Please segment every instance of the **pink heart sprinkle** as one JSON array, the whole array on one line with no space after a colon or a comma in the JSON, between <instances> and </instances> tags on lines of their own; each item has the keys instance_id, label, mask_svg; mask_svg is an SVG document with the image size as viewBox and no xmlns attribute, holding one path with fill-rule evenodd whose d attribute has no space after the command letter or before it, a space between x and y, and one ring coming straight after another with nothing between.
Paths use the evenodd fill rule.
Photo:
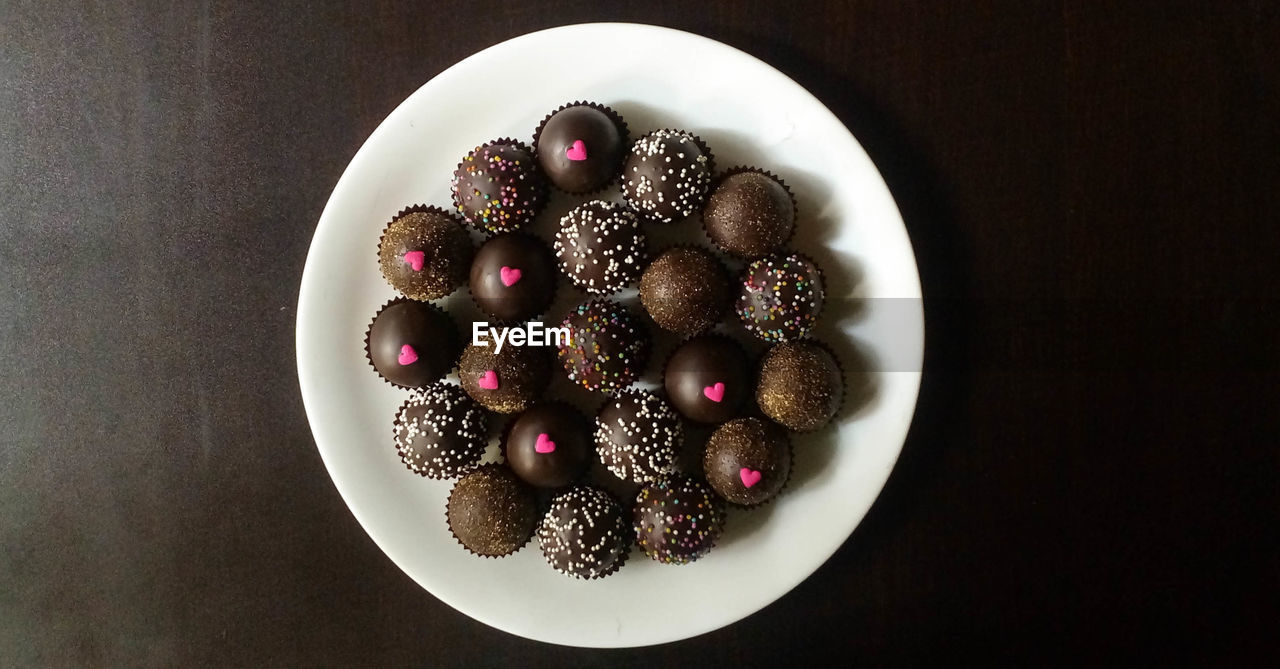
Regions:
<instances>
[{"instance_id":1,"label":"pink heart sprinkle","mask_svg":"<svg viewBox=\"0 0 1280 669\"><path fill-rule=\"evenodd\" d=\"M579 139L574 141L571 147L567 148L565 153L567 158L572 161L583 161L587 159L587 153L585 145L583 141Z\"/></svg>"},{"instance_id":2,"label":"pink heart sprinkle","mask_svg":"<svg viewBox=\"0 0 1280 669\"><path fill-rule=\"evenodd\" d=\"M402 346L401 350L398 357L398 361L400 365L405 366L415 363L418 359L418 355L411 345L406 344Z\"/></svg>"},{"instance_id":3,"label":"pink heart sprinkle","mask_svg":"<svg viewBox=\"0 0 1280 669\"><path fill-rule=\"evenodd\" d=\"M508 287L512 286L520 280L522 276L522 272L521 269L504 266L500 270L500 277L503 284Z\"/></svg>"},{"instance_id":4,"label":"pink heart sprinkle","mask_svg":"<svg viewBox=\"0 0 1280 669\"><path fill-rule=\"evenodd\" d=\"M478 383L479 387L488 390L496 390L499 386L498 376L494 370L486 370L479 378Z\"/></svg>"},{"instance_id":5,"label":"pink heart sprinkle","mask_svg":"<svg viewBox=\"0 0 1280 669\"><path fill-rule=\"evenodd\" d=\"M751 488L761 480L762 474L760 471L752 470L748 468L740 468L740 477L745 487Z\"/></svg>"},{"instance_id":6,"label":"pink heart sprinkle","mask_svg":"<svg viewBox=\"0 0 1280 669\"><path fill-rule=\"evenodd\" d=\"M719 403L724 399L725 387L722 382L718 382L711 386L704 387L703 394L712 401Z\"/></svg>"},{"instance_id":7,"label":"pink heart sprinkle","mask_svg":"<svg viewBox=\"0 0 1280 669\"><path fill-rule=\"evenodd\" d=\"M550 439L548 433L540 433L537 438L535 445L535 452L542 454L554 452L556 447L555 442Z\"/></svg>"},{"instance_id":8,"label":"pink heart sprinkle","mask_svg":"<svg viewBox=\"0 0 1280 669\"><path fill-rule=\"evenodd\" d=\"M425 259L425 255L423 251L409 251L404 254L404 259L411 267L415 271L421 271L424 265Z\"/></svg>"}]
</instances>

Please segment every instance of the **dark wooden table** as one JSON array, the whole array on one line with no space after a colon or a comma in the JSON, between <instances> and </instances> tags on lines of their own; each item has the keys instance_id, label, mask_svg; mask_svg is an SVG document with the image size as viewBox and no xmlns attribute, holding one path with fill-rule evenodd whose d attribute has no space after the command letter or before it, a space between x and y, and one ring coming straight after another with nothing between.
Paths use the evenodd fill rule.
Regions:
<instances>
[{"instance_id":1,"label":"dark wooden table","mask_svg":"<svg viewBox=\"0 0 1280 669\"><path fill-rule=\"evenodd\" d=\"M566 666L768 665L795 659L860 664L1019 660L1186 659L1224 663L1270 653L1277 625L1280 327L1278 20L1274 2L1126 3L1105 10L1077 2L921 3L644 2L610 13L589 2L62 3L0 0L0 660L0 666L527 665ZM530 30L595 19L658 23L709 35L761 57L808 87L848 124L884 173L905 216L924 276L929 340L923 396L900 463L868 518L826 566L777 603L733 626L678 644L640 650L586 651L538 644L491 629L455 612L413 584L369 540L341 501L315 449L298 393L292 336L299 278L316 220L342 169L379 121L420 84L469 53Z\"/></svg>"}]
</instances>

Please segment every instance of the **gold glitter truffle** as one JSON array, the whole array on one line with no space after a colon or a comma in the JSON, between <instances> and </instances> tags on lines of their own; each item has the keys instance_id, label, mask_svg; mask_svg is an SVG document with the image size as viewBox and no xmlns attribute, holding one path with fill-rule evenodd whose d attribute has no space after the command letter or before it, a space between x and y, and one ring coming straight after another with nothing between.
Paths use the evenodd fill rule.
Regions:
<instances>
[{"instance_id":1,"label":"gold glitter truffle","mask_svg":"<svg viewBox=\"0 0 1280 669\"><path fill-rule=\"evenodd\" d=\"M814 340L806 339L777 344L766 353L762 360L756 395L758 405L769 418L794 431L811 431L826 425L838 411L843 402L844 386L840 366L828 349Z\"/></svg>"},{"instance_id":2,"label":"gold glitter truffle","mask_svg":"<svg viewBox=\"0 0 1280 669\"><path fill-rule=\"evenodd\" d=\"M447 503L446 514L450 530L454 536L467 550L482 556L499 557L511 554L523 546L531 538L539 520L534 490L519 480L506 466L492 464L483 466L460 479L451 492Z\"/></svg>"},{"instance_id":3,"label":"gold glitter truffle","mask_svg":"<svg viewBox=\"0 0 1280 669\"><path fill-rule=\"evenodd\" d=\"M411 299L425 301L445 297L465 283L469 271L474 248L468 234L457 217L436 208L421 208L404 211L386 227L379 242L378 253L381 272L390 285Z\"/></svg>"},{"instance_id":4,"label":"gold glitter truffle","mask_svg":"<svg viewBox=\"0 0 1280 669\"><path fill-rule=\"evenodd\" d=\"M509 414L523 411L542 395L550 381L553 364L549 351L538 347L504 346L501 353L495 353L496 346L478 346L471 344L463 351L458 364L460 384L466 393L484 407L497 413Z\"/></svg>"},{"instance_id":5,"label":"gold glitter truffle","mask_svg":"<svg viewBox=\"0 0 1280 669\"><path fill-rule=\"evenodd\" d=\"M660 327L684 335L695 335L711 328L721 319L731 302L729 276L722 263L708 251L698 247L682 246L666 250L646 268L641 278L639 293L642 306Z\"/></svg>"}]
</instances>

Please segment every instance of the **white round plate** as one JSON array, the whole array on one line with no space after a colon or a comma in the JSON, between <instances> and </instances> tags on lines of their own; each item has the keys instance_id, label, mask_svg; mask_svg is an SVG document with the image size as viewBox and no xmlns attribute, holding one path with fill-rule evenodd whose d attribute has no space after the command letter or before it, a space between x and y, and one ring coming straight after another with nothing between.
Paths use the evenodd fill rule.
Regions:
<instances>
[{"instance_id":1,"label":"white round plate","mask_svg":"<svg viewBox=\"0 0 1280 669\"><path fill-rule=\"evenodd\" d=\"M320 453L342 497L373 540L400 568L439 599L481 622L527 638L575 646L616 647L655 644L695 636L741 619L780 597L817 569L851 534L880 492L900 452L913 414L919 386L924 332L917 267L900 213L873 162L838 119L813 96L771 66L716 41L674 30L634 24L584 24L551 29L512 39L464 59L417 90L376 129L342 175L320 219L302 276L297 323L298 370L304 402ZM374 250L382 228L401 208L418 203L449 207L449 177L461 157L484 140L507 136L528 141L546 113L573 99L609 104L626 118L633 137L664 126L693 130L709 144L721 169L745 163L780 174L797 195L801 214L792 246L816 258L828 277L828 306L817 334L840 355L851 388L847 406L832 426L794 439L796 468L789 486L775 502L752 511L730 510L725 536L708 556L688 566L660 565L634 549L626 567L609 578L586 582L563 576L546 566L535 540L507 559L479 559L459 547L444 522L444 503L452 483L425 479L409 472L396 456L389 434L394 411L408 394L381 381L363 357L363 333L376 310L395 295L378 271ZM573 200L561 195L538 223L544 231ZM564 290L548 321L558 320L578 295ZM468 309L465 289L448 299L459 309ZM648 377L655 379L666 353L658 351ZM700 236L696 220L679 229Z\"/></svg>"}]
</instances>

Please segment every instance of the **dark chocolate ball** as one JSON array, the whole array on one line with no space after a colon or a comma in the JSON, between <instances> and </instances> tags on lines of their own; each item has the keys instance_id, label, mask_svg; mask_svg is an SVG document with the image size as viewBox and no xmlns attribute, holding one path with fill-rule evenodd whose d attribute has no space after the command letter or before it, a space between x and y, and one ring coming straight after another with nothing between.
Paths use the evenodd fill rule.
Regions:
<instances>
[{"instance_id":1,"label":"dark chocolate ball","mask_svg":"<svg viewBox=\"0 0 1280 669\"><path fill-rule=\"evenodd\" d=\"M732 420L717 428L708 439L703 459L704 471L710 486L723 498L731 503L744 506L753 506L769 500L779 493L789 478L792 463L790 441L785 430L772 422L760 418L751 417Z\"/></svg>"},{"instance_id":2,"label":"dark chocolate ball","mask_svg":"<svg viewBox=\"0 0 1280 669\"><path fill-rule=\"evenodd\" d=\"M497 235L483 243L476 253L470 269L470 289L474 301L481 310L496 320L509 323L527 320L545 311L553 299L556 291L556 268L554 260L545 243L533 236L519 233Z\"/></svg>"},{"instance_id":3,"label":"dark chocolate ball","mask_svg":"<svg viewBox=\"0 0 1280 669\"><path fill-rule=\"evenodd\" d=\"M632 283L640 276L647 258L646 240L635 214L621 205L601 200L585 202L570 211L561 219L554 241L554 249L561 269L577 287L591 293L606 294L616 292Z\"/></svg>"},{"instance_id":4,"label":"dark chocolate ball","mask_svg":"<svg viewBox=\"0 0 1280 669\"><path fill-rule=\"evenodd\" d=\"M547 562L560 573L583 579L600 578L614 573L624 563L631 538L621 504L606 490L589 486L577 486L553 498L537 532L540 548Z\"/></svg>"},{"instance_id":5,"label":"dark chocolate ball","mask_svg":"<svg viewBox=\"0 0 1280 669\"><path fill-rule=\"evenodd\" d=\"M488 346L467 345L460 356L458 370L461 387L472 398L489 410L500 413L513 413L525 410L544 393L550 381L553 363L549 349L539 347L504 345L500 352L492 341Z\"/></svg>"},{"instance_id":6,"label":"dark chocolate ball","mask_svg":"<svg viewBox=\"0 0 1280 669\"><path fill-rule=\"evenodd\" d=\"M596 453L604 466L621 480L633 483L644 483L675 472L684 435L683 426L677 413L666 401L652 392L641 390L628 390L620 393L601 408L597 414L595 432Z\"/></svg>"},{"instance_id":7,"label":"dark chocolate ball","mask_svg":"<svg viewBox=\"0 0 1280 669\"><path fill-rule=\"evenodd\" d=\"M514 553L530 539L539 522L536 495L533 489L518 479L506 466L490 464L481 467L458 480L451 491L447 502L446 516L451 533L468 550L481 556L500 557Z\"/></svg>"},{"instance_id":8,"label":"dark chocolate ball","mask_svg":"<svg viewBox=\"0 0 1280 669\"><path fill-rule=\"evenodd\" d=\"M383 277L397 290L414 300L430 300L443 297L453 292L466 281L467 271L474 249L470 237L457 216L434 207L402 213L385 228L378 246L379 264Z\"/></svg>"},{"instance_id":9,"label":"dark chocolate ball","mask_svg":"<svg viewBox=\"0 0 1280 669\"><path fill-rule=\"evenodd\" d=\"M655 222L670 223L682 220L701 208L711 179L712 163L699 138L687 132L672 130L658 130L645 135L635 142L624 163L622 190L628 204L647 219Z\"/></svg>"},{"instance_id":10,"label":"dark chocolate ball","mask_svg":"<svg viewBox=\"0 0 1280 669\"><path fill-rule=\"evenodd\" d=\"M758 338L768 342L786 341L804 337L811 331L824 304L825 292L821 271L810 259L798 254L768 256L752 262L745 270L735 308L739 318L746 329Z\"/></svg>"},{"instance_id":11,"label":"dark chocolate ball","mask_svg":"<svg viewBox=\"0 0 1280 669\"><path fill-rule=\"evenodd\" d=\"M590 422L575 409L563 403L548 403L535 406L518 415L509 426L504 442L504 450L508 464L521 479L535 486L546 488L557 488L573 483L585 474L592 450Z\"/></svg>"},{"instance_id":12,"label":"dark chocolate ball","mask_svg":"<svg viewBox=\"0 0 1280 669\"><path fill-rule=\"evenodd\" d=\"M739 415L752 390L751 368L748 357L741 346L728 337L713 334L693 338L681 344L669 357L664 372L664 387L674 406L685 417L699 423L721 423Z\"/></svg>"},{"instance_id":13,"label":"dark chocolate ball","mask_svg":"<svg viewBox=\"0 0 1280 669\"><path fill-rule=\"evenodd\" d=\"M705 230L714 243L727 253L743 259L757 258L776 251L791 237L795 221L795 202L789 190L781 181L770 175L754 171L739 171L727 175L716 182L712 187L703 210L703 222Z\"/></svg>"},{"instance_id":14,"label":"dark chocolate ball","mask_svg":"<svg viewBox=\"0 0 1280 669\"><path fill-rule=\"evenodd\" d=\"M571 381L589 390L612 392L629 386L642 374L649 358L651 345L648 333L631 310L619 303L608 299L594 299L581 304L570 312L561 324L569 330L569 344L559 346L558 355Z\"/></svg>"},{"instance_id":15,"label":"dark chocolate ball","mask_svg":"<svg viewBox=\"0 0 1280 669\"><path fill-rule=\"evenodd\" d=\"M837 361L826 347L811 339L776 344L762 358L756 393L757 404L765 414L779 424L796 431L810 431L826 425L842 406L844 390L842 371Z\"/></svg>"},{"instance_id":16,"label":"dark chocolate ball","mask_svg":"<svg viewBox=\"0 0 1280 669\"><path fill-rule=\"evenodd\" d=\"M393 384L407 388L418 388L440 379L452 369L460 349L459 337L453 322L444 311L428 303L406 300L395 300L382 308L375 316L367 332L366 354L375 370L385 379Z\"/></svg>"},{"instance_id":17,"label":"dark chocolate ball","mask_svg":"<svg viewBox=\"0 0 1280 669\"><path fill-rule=\"evenodd\" d=\"M415 393L400 406L393 424L394 443L401 459L409 469L423 476L435 479L455 478L475 467L483 455L488 442L488 415L457 386L439 380Z\"/></svg>"},{"instance_id":18,"label":"dark chocolate ball","mask_svg":"<svg viewBox=\"0 0 1280 669\"><path fill-rule=\"evenodd\" d=\"M665 564L686 564L705 556L713 547L723 530L724 512L723 503L706 483L689 477L675 476L663 478L645 485L637 494L633 511L634 527L638 544L650 558Z\"/></svg>"},{"instance_id":19,"label":"dark chocolate ball","mask_svg":"<svg viewBox=\"0 0 1280 669\"><path fill-rule=\"evenodd\" d=\"M541 169L554 186L571 194L589 193L605 186L619 174L626 147L626 128L615 113L585 104L575 104L552 113L535 133L534 146Z\"/></svg>"},{"instance_id":20,"label":"dark chocolate ball","mask_svg":"<svg viewBox=\"0 0 1280 669\"><path fill-rule=\"evenodd\" d=\"M521 143L507 139L500 139L478 147L466 156L455 171L451 185L453 202L467 222L478 228L494 232L515 230L529 223L541 209L546 199L546 185L530 150Z\"/></svg>"},{"instance_id":21,"label":"dark chocolate ball","mask_svg":"<svg viewBox=\"0 0 1280 669\"><path fill-rule=\"evenodd\" d=\"M641 302L647 312L660 327L683 335L694 335L709 329L719 321L729 307L732 296L729 276L724 266L711 252L698 247L682 246L665 250L646 268L641 278L639 292Z\"/></svg>"}]
</instances>

